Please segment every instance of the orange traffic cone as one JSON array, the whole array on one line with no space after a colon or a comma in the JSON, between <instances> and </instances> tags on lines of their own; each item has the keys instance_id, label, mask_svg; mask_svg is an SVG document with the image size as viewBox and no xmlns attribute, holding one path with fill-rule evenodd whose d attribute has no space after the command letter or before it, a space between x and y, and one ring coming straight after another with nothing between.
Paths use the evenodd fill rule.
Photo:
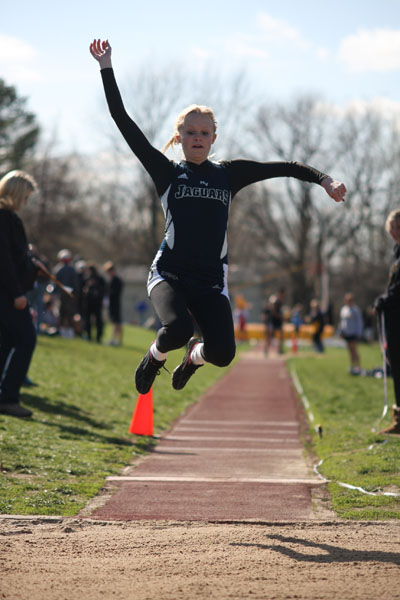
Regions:
<instances>
[{"instance_id":1,"label":"orange traffic cone","mask_svg":"<svg viewBox=\"0 0 400 600\"><path fill-rule=\"evenodd\" d=\"M145 394L139 394L129 429L129 432L134 434L148 436L153 436L153 399L152 388Z\"/></svg>"}]
</instances>

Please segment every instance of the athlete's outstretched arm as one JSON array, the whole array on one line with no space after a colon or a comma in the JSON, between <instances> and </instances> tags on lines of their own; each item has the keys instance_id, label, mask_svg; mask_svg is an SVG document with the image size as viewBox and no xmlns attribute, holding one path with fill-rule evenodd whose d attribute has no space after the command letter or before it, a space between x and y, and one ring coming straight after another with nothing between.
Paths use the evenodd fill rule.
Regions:
<instances>
[{"instance_id":1,"label":"athlete's outstretched arm","mask_svg":"<svg viewBox=\"0 0 400 600\"><path fill-rule=\"evenodd\" d=\"M91 54L98 62L100 66L100 70L107 102L110 113L121 133L134 153L144 165L152 177L151 167L158 152L150 143L146 137L134 121L130 117L125 109L114 75L111 58L111 47L108 40L95 39L90 45L89 49Z\"/></svg>"},{"instance_id":2,"label":"athlete's outstretched arm","mask_svg":"<svg viewBox=\"0 0 400 600\"><path fill-rule=\"evenodd\" d=\"M115 78L111 58L111 47L108 40L95 39L90 45L90 53L98 62L100 66L100 70L107 102L110 113L120 131L131 149L143 165L152 178L159 193L163 193L170 183L171 173L173 168L168 158L152 145L141 130L129 115L125 109Z\"/></svg>"},{"instance_id":3,"label":"athlete's outstretched arm","mask_svg":"<svg viewBox=\"0 0 400 600\"><path fill-rule=\"evenodd\" d=\"M293 177L300 180L321 185L325 189L329 196L337 202L343 201L346 193L346 188L344 184L338 181L334 180L328 175L309 165L303 164L293 161L260 162L240 159L224 162L229 174L231 182L233 196L242 188L252 183L272 178L283 177Z\"/></svg>"}]
</instances>

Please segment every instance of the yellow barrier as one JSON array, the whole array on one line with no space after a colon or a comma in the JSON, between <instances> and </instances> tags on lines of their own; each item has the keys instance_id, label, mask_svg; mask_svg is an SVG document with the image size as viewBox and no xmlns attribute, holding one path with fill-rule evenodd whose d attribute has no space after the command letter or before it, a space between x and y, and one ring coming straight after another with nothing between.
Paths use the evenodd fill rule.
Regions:
<instances>
[{"instance_id":1,"label":"yellow barrier","mask_svg":"<svg viewBox=\"0 0 400 600\"><path fill-rule=\"evenodd\" d=\"M241 331L235 326L235 336L237 340L256 339L265 339L265 325L261 323L247 323L245 331ZM305 324L300 326L297 336L298 339L304 339L311 340L314 332L314 326ZM283 326L283 333L284 339L293 339L295 336L295 326L290 323L285 323ZM322 337L327 338L334 336L334 327L330 325L325 325ZM277 332L274 337L279 337Z\"/></svg>"}]
</instances>

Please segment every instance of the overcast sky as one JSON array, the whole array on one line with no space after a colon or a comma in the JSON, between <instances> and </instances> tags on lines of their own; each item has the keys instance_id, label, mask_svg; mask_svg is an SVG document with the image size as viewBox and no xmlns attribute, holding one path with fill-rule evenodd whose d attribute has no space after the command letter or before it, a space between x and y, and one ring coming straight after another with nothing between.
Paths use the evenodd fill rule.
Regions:
<instances>
[{"instance_id":1,"label":"overcast sky","mask_svg":"<svg viewBox=\"0 0 400 600\"><path fill-rule=\"evenodd\" d=\"M113 61L119 82L148 61L162 65L180 61L188 71L213 63L223 71L244 69L255 86L266 98L284 101L300 91L320 94L326 101L343 107L351 103L378 103L385 111L400 110L400 0L337 0L333 2L310 0L244 0L188 2L101 0L69 0L63 3L45 0L19 0L2 4L0 30L0 76L20 94L28 98L28 108L35 113L46 134L56 132L63 151L92 152L103 143L101 133L94 125L93 113L101 108L101 88L97 65L89 54L88 47L92 38L108 38L113 48Z\"/></svg>"}]
</instances>

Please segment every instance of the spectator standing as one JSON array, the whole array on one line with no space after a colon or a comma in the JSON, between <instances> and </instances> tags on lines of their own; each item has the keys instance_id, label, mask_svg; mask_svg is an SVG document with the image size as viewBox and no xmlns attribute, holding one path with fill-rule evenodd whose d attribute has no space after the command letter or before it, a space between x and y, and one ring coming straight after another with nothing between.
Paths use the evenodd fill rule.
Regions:
<instances>
[{"instance_id":1,"label":"spectator standing","mask_svg":"<svg viewBox=\"0 0 400 600\"><path fill-rule=\"evenodd\" d=\"M355 303L353 293L346 293L344 297L344 304L340 311L340 318L338 330L339 333L346 342L347 347L350 359L350 373L353 375L359 375L361 372L360 356L358 350L358 342L362 339L363 331L363 323L362 314L360 309Z\"/></svg>"},{"instance_id":2,"label":"spectator standing","mask_svg":"<svg viewBox=\"0 0 400 600\"><path fill-rule=\"evenodd\" d=\"M96 329L96 339L97 343L101 343L102 340L104 324L102 312L105 293L105 280L98 272L96 265L92 262L88 264L88 276L84 282L83 289L84 319L87 338L90 342L92 339L91 333L92 327L92 320L94 317Z\"/></svg>"},{"instance_id":3,"label":"spectator standing","mask_svg":"<svg viewBox=\"0 0 400 600\"><path fill-rule=\"evenodd\" d=\"M37 187L33 178L25 172L16 170L8 173L0 180L0 371L0 413L17 417L31 417L32 411L20 405L20 389L27 374L36 343L36 333L26 295L32 287L37 275L37 268L34 264L30 255L23 222L17 214L26 204L30 195Z\"/></svg>"},{"instance_id":4,"label":"spectator standing","mask_svg":"<svg viewBox=\"0 0 400 600\"><path fill-rule=\"evenodd\" d=\"M278 341L278 350L281 354L283 350L283 327L282 308L282 303L276 295L271 295L265 303L262 313L262 319L265 325L266 343L264 353L267 355L273 347L274 341L277 337Z\"/></svg>"},{"instance_id":5,"label":"spectator standing","mask_svg":"<svg viewBox=\"0 0 400 600\"><path fill-rule=\"evenodd\" d=\"M72 297L61 290L60 296L59 319L60 317L59 331L61 336L67 338L74 338L74 316L77 309L76 296L78 289L78 279L76 271L74 267L71 263L72 259L72 255L69 249L61 249L57 256L59 262L55 269L55 276L66 288L70 289L73 295Z\"/></svg>"},{"instance_id":6,"label":"spectator standing","mask_svg":"<svg viewBox=\"0 0 400 600\"><path fill-rule=\"evenodd\" d=\"M308 320L313 326L312 340L316 351L319 353L324 353L324 346L322 340L322 336L324 328L325 322L324 316L320 308L320 304L318 300L313 299L310 304L310 314Z\"/></svg>"},{"instance_id":7,"label":"spectator standing","mask_svg":"<svg viewBox=\"0 0 400 600\"><path fill-rule=\"evenodd\" d=\"M375 308L378 313L379 320L383 314L384 320L385 335L387 344L387 352L394 384L395 404L393 407L393 421L391 425L380 433L400 435L400 208L391 212L388 217L386 223L386 230L395 242L386 293L378 297L375 302Z\"/></svg>"},{"instance_id":8,"label":"spectator standing","mask_svg":"<svg viewBox=\"0 0 400 600\"><path fill-rule=\"evenodd\" d=\"M295 333L296 337L298 337L300 329L300 327L303 323L302 312L303 308L301 304L296 304L293 308L291 314L291 319L290 319L295 328Z\"/></svg>"},{"instance_id":9,"label":"spectator standing","mask_svg":"<svg viewBox=\"0 0 400 600\"><path fill-rule=\"evenodd\" d=\"M283 314L283 305L286 292L284 288L280 288L278 292L276 298L273 314L273 322L275 335L278 335L279 344L278 348L279 354L283 354L284 350L284 338L283 325L284 321Z\"/></svg>"},{"instance_id":10,"label":"spectator standing","mask_svg":"<svg viewBox=\"0 0 400 600\"><path fill-rule=\"evenodd\" d=\"M123 288L123 282L121 278L117 273L114 263L111 261L107 261L103 267L109 278L109 281L107 289L108 303L109 317L113 327L111 338L109 345L116 346L121 346L122 344L123 333L121 309L121 300Z\"/></svg>"},{"instance_id":11,"label":"spectator standing","mask_svg":"<svg viewBox=\"0 0 400 600\"><path fill-rule=\"evenodd\" d=\"M83 289L85 280L87 279L87 264L85 260L79 259L75 264L75 269L77 273L78 285L76 296L76 312L74 320L75 329L75 333L81 336L85 329L84 315L85 311Z\"/></svg>"},{"instance_id":12,"label":"spectator standing","mask_svg":"<svg viewBox=\"0 0 400 600\"><path fill-rule=\"evenodd\" d=\"M27 298L30 305L36 313L36 317L35 324L37 333L41 333L40 332L44 309L44 297L49 280L48 276L43 271L38 271L36 280L32 289L27 292ZM46 257L39 254L35 246L30 244L29 249L32 256L37 259L48 269L49 267L48 262Z\"/></svg>"},{"instance_id":13,"label":"spectator standing","mask_svg":"<svg viewBox=\"0 0 400 600\"><path fill-rule=\"evenodd\" d=\"M248 317L251 306L242 295L237 294L235 297L235 302L234 317L237 329L236 330L236 339L239 341L243 341L247 340L247 329L246 331Z\"/></svg>"}]
</instances>

